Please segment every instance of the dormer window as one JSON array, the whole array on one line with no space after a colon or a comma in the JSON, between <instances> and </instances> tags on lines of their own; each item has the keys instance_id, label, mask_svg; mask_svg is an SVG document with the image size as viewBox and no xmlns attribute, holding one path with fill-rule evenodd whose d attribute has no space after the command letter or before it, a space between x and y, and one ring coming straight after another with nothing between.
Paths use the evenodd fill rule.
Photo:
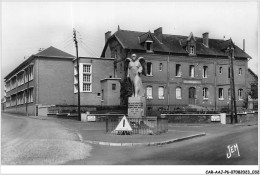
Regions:
<instances>
[{"instance_id":1,"label":"dormer window","mask_svg":"<svg viewBox=\"0 0 260 175\"><path fill-rule=\"evenodd\" d=\"M195 54L195 50L194 46L190 46L190 54Z\"/></svg>"},{"instance_id":2,"label":"dormer window","mask_svg":"<svg viewBox=\"0 0 260 175\"><path fill-rule=\"evenodd\" d=\"M151 41L146 41L145 43L145 47L147 52L152 52L153 51L152 46L153 42Z\"/></svg>"},{"instance_id":3,"label":"dormer window","mask_svg":"<svg viewBox=\"0 0 260 175\"><path fill-rule=\"evenodd\" d=\"M154 39L154 38L150 32L150 31L148 32L143 34L138 37L140 43L144 48L147 52L153 52L153 44L155 40Z\"/></svg>"}]
</instances>

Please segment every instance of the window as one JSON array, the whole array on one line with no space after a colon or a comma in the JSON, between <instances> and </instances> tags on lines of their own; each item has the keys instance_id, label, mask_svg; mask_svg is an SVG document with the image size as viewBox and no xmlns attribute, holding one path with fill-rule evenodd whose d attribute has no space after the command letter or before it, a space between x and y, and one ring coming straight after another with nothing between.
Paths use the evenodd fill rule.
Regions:
<instances>
[{"instance_id":1,"label":"window","mask_svg":"<svg viewBox=\"0 0 260 175\"><path fill-rule=\"evenodd\" d=\"M100 97L102 95L99 93L97 93L97 97Z\"/></svg>"},{"instance_id":2,"label":"window","mask_svg":"<svg viewBox=\"0 0 260 175\"><path fill-rule=\"evenodd\" d=\"M25 70L24 78L25 80L24 81L25 83L28 82L28 70Z\"/></svg>"},{"instance_id":3,"label":"window","mask_svg":"<svg viewBox=\"0 0 260 175\"><path fill-rule=\"evenodd\" d=\"M208 88L203 88L203 99L208 99L209 93L208 95L209 91L208 93Z\"/></svg>"},{"instance_id":4,"label":"window","mask_svg":"<svg viewBox=\"0 0 260 175\"><path fill-rule=\"evenodd\" d=\"M194 65L190 65L189 73L190 77L194 77L195 75L195 69Z\"/></svg>"},{"instance_id":5,"label":"window","mask_svg":"<svg viewBox=\"0 0 260 175\"><path fill-rule=\"evenodd\" d=\"M28 69L28 73L29 81L33 80L33 66L30 66Z\"/></svg>"},{"instance_id":6,"label":"window","mask_svg":"<svg viewBox=\"0 0 260 175\"><path fill-rule=\"evenodd\" d=\"M181 87L177 87L176 90L176 99L182 99Z\"/></svg>"},{"instance_id":7,"label":"window","mask_svg":"<svg viewBox=\"0 0 260 175\"><path fill-rule=\"evenodd\" d=\"M147 76L152 76L152 63L151 62L147 62Z\"/></svg>"},{"instance_id":8,"label":"window","mask_svg":"<svg viewBox=\"0 0 260 175\"><path fill-rule=\"evenodd\" d=\"M86 92L91 92L91 84L85 83L83 83L83 91Z\"/></svg>"},{"instance_id":9,"label":"window","mask_svg":"<svg viewBox=\"0 0 260 175\"><path fill-rule=\"evenodd\" d=\"M222 67L219 67L219 73L222 74Z\"/></svg>"},{"instance_id":10,"label":"window","mask_svg":"<svg viewBox=\"0 0 260 175\"><path fill-rule=\"evenodd\" d=\"M17 105L23 104L23 92L19 92L21 93L18 93L17 98Z\"/></svg>"},{"instance_id":11,"label":"window","mask_svg":"<svg viewBox=\"0 0 260 175\"><path fill-rule=\"evenodd\" d=\"M203 66L203 78L207 78L208 71L208 67L207 66Z\"/></svg>"},{"instance_id":12,"label":"window","mask_svg":"<svg viewBox=\"0 0 260 175\"><path fill-rule=\"evenodd\" d=\"M117 59L117 50L115 50L114 54L114 58Z\"/></svg>"},{"instance_id":13,"label":"window","mask_svg":"<svg viewBox=\"0 0 260 175\"><path fill-rule=\"evenodd\" d=\"M89 74L83 74L83 82L91 82L91 75Z\"/></svg>"},{"instance_id":14,"label":"window","mask_svg":"<svg viewBox=\"0 0 260 175\"><path fill-rule=\"evenodd\" d=\"M116 90L116 84L112 84L112 90Z\"/></svg>"},{"instance_id":15,"label":"window","mask_svg":"<svg viewBox=\"0 0 260 175\"><path fill-rule=\"evenodd\" d=\"M83 72L86 73L91 73L91 65L85 65L87 64L83 65Z\"/></svg>"},{"instance_id":16,"label":"window","mask_svg":"<svg viewBox=\"0 0 260 175\"><path fill-rule=\"evenodd\" d=\"M147 99L152 99L153 98L152 95L152 87L150 86L149 85L146 89Z\"/></svg>"},{"instance_id":17,"label":"window","mask_svg":"<svg viewBox=\"0 0 260 175\"><path fill-rule=\"evenodd\" d=\"M25 103L28 103L33 102L33 88L31 88L25 91L25 101L24 99Z\"/></svg>"},{"instance_id":18,"label":"window","mask_svg":"<svg viewBox=\"0 0 260 175\"><path fill-rule=\"evenodd\" d=\"M163 69L163 63L160 63L159 66L159 71L162 71Z\"/></svg>"},{"instance_id":19,"label":"window","mask_svg":"<svg viewBox=\"0 0 260 175\"><path fill-rule=\"evenodd\" d=\"M164 87L159 87L158 90L158 98L160 99L164 99Z\"/></svg>"},{"instance_id":20,"label":"window","mask_svg":"<svg viewBox=\"0 0 260 175\"><path fill-rule=\"evenodd\" d=\"M239 68L239 75L242 75L242 68Z\"/></svg>"},{"instance_id":21,"label":"window","mask_svg":"<svg viewBox=\"0 0 260 175\"><path fill-rule=\"evenodd\" d=\"M194 46L190 46L190 54L195 54L195 47Z\"/></svg>"},{"instance_id":22,"label":"window","mask_svg":"<svg viewBox=\"0 0 260 175\"><path fill-rule=\"evenodd\" d=\"M228 78L230 78L230 67L228 67Z\"/></svg>"},{"instance_id":23,"label":"window","mask_svg":"<svg viewBox=\"0 0 260 175\"><path fill-rule=\"evenodd\" d=\"M82 86L82 90L80 91L85 92L92 92L92 65L90 64L84 64L80 63L83 65L83 71L80 76L81 77L82 75L83 79L83 82L80 82ZM76 83L76 81L73 82ZM80 88L81 90L81 87Z\"/></svg>"},{"instance_id":24,"label":"window","mask_svg":"<svg viewBox=\"0 0 260 175\"><path fill-rule=\"evenodd\" d=\"M243 100L243 89L238 89L238 98L239 100Z\"/></svg>"},{"instance_id":25,"label":"window","mask_svg":"<svg viewBox=\"0 0 260 175\"><path fill-rule=\"evenodd\" d=\"M218 91L219 96L219 100L224 100L224 92L223 88L219 88L219 93Z\"/></svg>"},{"instance_id":26,"label":"window","mask_svg":"<svg viewBox=\"0 0 260 175\"><path fill-rule=\"evenodd\" d=\"M231 98L231 89L229 87L228 92L228 97L230 101Z\"/></svg>"},{"instance_id":27,"label":"window","mask_svg":"<svg viewBox=\"0 0 260 175\"><path fill-rule=\"evenodd\" d=\"M180 64L176 64L176 77L181 77L181 65Z\"/></svg>"},{"instance_id":28,"label":"window","mask_svg":"<svg viewBox=\"0 0 260 175\"><path fill-rule=\"evenodd\" d=\"M148 51L152 51L152 42L147 41L146 44L146 50Z\"/></svg>"}]
</instances>

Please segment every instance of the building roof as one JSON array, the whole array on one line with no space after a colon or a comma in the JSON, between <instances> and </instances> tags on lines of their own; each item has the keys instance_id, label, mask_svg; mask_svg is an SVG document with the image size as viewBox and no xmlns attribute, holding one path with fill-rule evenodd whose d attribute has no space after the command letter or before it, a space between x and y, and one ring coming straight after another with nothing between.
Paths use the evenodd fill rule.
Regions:
<instances>
[{"instance_id":1,"label":"building roof","mask_svg":"<svg viewBox=\"0 0 260 175\"><path fill-rule=\"evenodd\" d=\"M105 52L109 42L113 39L117 39L124 49L137 50L145 51L145 49L144 45L140 44L140 36L143 40L142 36L146 36L147 33L151 34L152 38L156 38L154 41L153 48L153 50L156 54L156 52L168 54L170 53L175 54L188 54L185 48L182 44L183 44L183 41L187 41L189 38L189 36L162 34L162 43L160 42L159 41L156 37L154 33L123 30L119 30L113 34L107 41L103 50L102 53L101 57L105 57ZM225 48L227 44L230 44L230 40L216 39L209 39L209 47L206 47L203 43L203 42L202 38L198 37L194 37L196 42L196 53L199 57L199 55L204 56L215 56L226 57L225 53L226 52L222 49ZM235 44L235 57L244 58L252 58L237 46Z\"/></svg>"},{"instance_id":2,"label":"building roof","mask_svg":"<svg viewBox=\"0 0 260 175\"><path fill-rule=\"evenodd\" d=\"M66 58L70 58L74 59L76 57L67 53L52 46L50 46L50 47L34 55L34 56L47 57L55 57Z\"/></svg>"},{"instance_id":3,"label":"building roof","mask_svg":"<svg viewBox=\"0 0 260 175\"><path fill-rule=\"evenodd\" d=\"M252 74L256 79L258 79L258 75L253 72L250 68L248 68L248 72Z\"/></svg>"},{"instance_id":4,"label":"building roof","mask_svg":"<svg viewBox=\"0 0 260 175\"><path fill-rule=\"evenodd\" d=\"M29 64L35 57L49 58L53 58L70 59L72 60L76 57L74 56L69 54L56 48L52 46L50 46L50 47L36 54L31 55L31 56L24 61L8 74L6 75L4 79L6 80L19 71L25 66Z\"/></svg>"}]
</instances>

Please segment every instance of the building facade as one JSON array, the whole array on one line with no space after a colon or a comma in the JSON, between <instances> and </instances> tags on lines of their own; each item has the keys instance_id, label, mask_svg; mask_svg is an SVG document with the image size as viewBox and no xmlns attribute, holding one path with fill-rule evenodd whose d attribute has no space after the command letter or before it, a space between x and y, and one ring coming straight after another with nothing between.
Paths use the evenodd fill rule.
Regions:
<instances>
[{"instance_id":1,"label":"building facade","mask_svg":"<svg viewBox=\"0 0 260 175\"><path fill-rule=\"evenodd\" d=\"M253 110L257 110L258 108L258 94L257 96L258 92L258 76L249 68L248 67L247 78L247 92L249 93L248 98L248 105L247 103L248 109ZM252 94L252 95L250 94L251 92Z\"/></svg>"},{"instance_id":2,"label":"building facade","mask_svg":"<svg viewBox=\"0 0 260 175\"><path fill-rule=\"evenodd\" d=\"M26 113L30 115L37 115L37 105L73 104L73 86L72 81L73 83L73 69L72 69L74 56L66 53L53 47L48 48L36 54L31 56L12 71L5 77L6 96L5 97L6 101L6 105L5 112L22 113Z\"/></svg>"},{"instance_id":3,"label":"building facade","mask_svg":"<svg viewBox=\"0 0 260 175\"><path fill-rule=\"evenodd\" d=\"M172 110L180 108L192 108L214 110L218 110L229 107L230 103L230 61L233 57L233 62L236 102L238 108L243 108L249 86L252 86L251 79L248 75L248 61L251 57L238 47L233 44L232 40L210 39L208 33L204 33L201 37L195 37L192 33L188 36L162 34L162 28L157 28L154 33L148 32L140 32L123 30L119 30L112 35L110 31L105 34L106 42L100 58L84 57L79 57L79 72L77 70L77 62L74 56L53 47L50 47L28 58L5 77L5 97L3 100L3 106L6 112L26 113L30 115L38 115L39 106L50 106L54 105L67 106L76 106L78 103L78 87L80 87L81 106L118 106L123 105L123 101L120 96L121 90L121 84L126 78L127 67L125 64L125 59L134 53L145 58L146 62L146 76L142 76L143 85L146 90L147 108L154 110L161 108L168 110ZM76 77L79 73L80 82Z\"/></svg>"},{"instance_id":4,"label":"building facade","mask_svg":"<svg viewBox=\"0 0 260 175\"><path fill-rule=\"evenodd\" d=\"M126 67L123 61L132 54L130 53L136 53L138 57L141 56L145 58L146 62L147 76L142 77L143 83L146 89L147 105L150 109L162 108L167 109L173 109L187 107L215 109L220 109L224 107L228 107L230 102L230 60L227 52L231 45L233 50L232 56L234 56L234 71L236 99L238 108L242 108L247 86L247 77L246 73L248 68L248 60L251 57L238 47L233 44L231 40L226 40L210 39L208 33L204 33L202 37L194 37L192 33L188 36L170 35L162 34L162 28L154 30L154 33L148 32L140 32L123 30L119 30L112 35L110 31L105 34L106 43L102 53L101 57L115 58L114 68L115 76L123 80L126 76Z\"/></svg>"},{"instance_id":5,"label":"building facade","mask_svg":"<svg viewBox=\"0 0 260 175\"><path fill-rule=\"evenodd\" d=\"M2 108L5 112L19 113L31 115L47 115L47 108L51 106L62 106L66 107L71 106L76 106L78 103L78 86L76 60L74 56L53 47L48 48L31 56L12 71L5 77L5 87ZM79 57L79 64L80 92L82 106L115 106L120 105L120 79L114 77L114 73L113 69L114 59L102 58Z\"/></svg>"},{"instance_id":6,"label":"building facade","mask_svg":"<svg viewBox=\"0 0 260 175\"><path fill-rule=\"evenodd\" d=\"M79 57L79 68L80 88L81 96L80 94L81 101L81 105L94 106L116 106L120 105L120 78L114 78L114 59L108 58L101 58ZM77 64L76 60L77 59L73 60L74 70L74 104L77 104L78 98L77 91L78 93Z\"/></svg>"}]
</instances>

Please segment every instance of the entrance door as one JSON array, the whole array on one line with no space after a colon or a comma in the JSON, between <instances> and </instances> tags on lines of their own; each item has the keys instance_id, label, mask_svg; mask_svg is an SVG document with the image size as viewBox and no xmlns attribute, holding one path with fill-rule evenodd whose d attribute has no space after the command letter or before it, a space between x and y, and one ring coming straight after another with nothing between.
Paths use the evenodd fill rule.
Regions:
<instances>
[{"instance_id":1,"label":"entrance door","mask_svg":"<svg viewBox=\"0 0 260 175\"><path fill-rule=\"evenodd\" d=\"M189 104L195 104L195 103L196 89L194 87L190 87L189 90Z\"/></svg>"}]
</instances>

